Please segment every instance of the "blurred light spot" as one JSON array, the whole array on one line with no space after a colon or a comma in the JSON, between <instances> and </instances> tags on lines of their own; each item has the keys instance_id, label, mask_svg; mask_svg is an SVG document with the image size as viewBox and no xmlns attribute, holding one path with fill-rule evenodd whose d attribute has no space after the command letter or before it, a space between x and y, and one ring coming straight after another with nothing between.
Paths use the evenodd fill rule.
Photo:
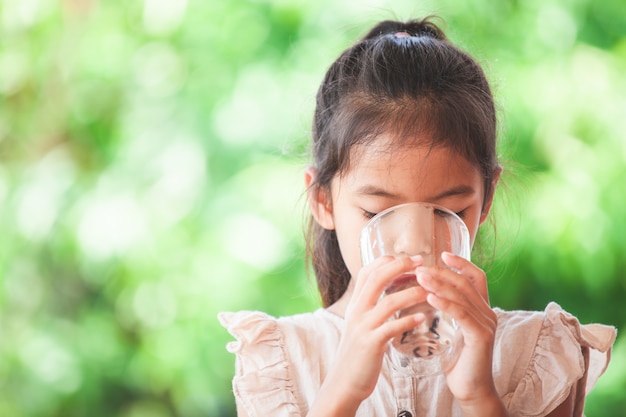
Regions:
<instances>
[{"instance_id":1,"label":"blurred light spot","mask_svg":"<svg viewBox=\"0 0 626 417\"><path fill-rule=\"evenodd\" d=\"M90 51L84 51L86 56L84 65L88 66L89 72L104 77L109 84L112 79L124 79L127 75L129 61L129 57L135 52L135 47L131 36L124 32L114 32L110 31L91 41L96 50ZM115 54L107 54L103 57L99 52L100 50L115 51Z\"/></svg>"},{"instance_id":2,"label":"blurred light spot","mask_svg":"<svg viewBox=\"0 0 626 417\"><path fill-rule=\"evenodd\" d=\"M187 5L187 0L145 0L144 6L143 19L144 26L148 32L156 34L167 34L177 29L181 24L185 16Z\"/></svg>"},{"instance_id":3,"label":"blurred light spot","mask_svg":"<svg viewBox=\"0 0 626 417\"><path fill-rule=\"evenodd\" d=\"M123 194L106 197L97 197L87 202L87 204L78 226L78 238L85 253L94 258L100 259L123 254L134 245L143 240L147 235L146 217L134 196Z\"/></svg>"},{"instance_id":4,"label":"blurred light spot","mask_svg":"<svg viewBox=\"0 0 626 417\"><path fill-rule=\"evenodd\" d=\"M158 331L153 332L145 338L144 346L147 351L161 359L161 363L169 368L177 368L184 367L186 362L189 358L191 353L190 349L193 344L193 337L189 334L180 326L169 326Z\"/></svg>"},{"instance_id":5,"label":"blurred light spot","mask_svg":"<svg viewBox=\"0 0 626 417\"><path fill-rule=\"evenodd\" d=\"M576 22L566 9L552 3L544 3L539 12L537 18L537 25L538 33L542 41L551 48L558 50L565 50L570 48L575 44L578 29Z\"/></svg>"},{"instance_id":6,"label":"blurred light spot","mask_svg":"<svg viewBox=\"0 0 626 417\"><path fill-rule=\"evenodd\" d=\"M25 29L34 25L48 14L56 4L50 0L22 0L18 1L3 1L0 10L2 14L2 26L10 31Z\"/></svg>"},{"instance_id":7,"label":"blurred light spot","mask_svg":"<svg viewBox=\"0 0 626 417\"><path fill-rule=\"evenodd\" d=\"M80 387L82 380L82 376L77 363L72 354L54 340L42 335L36 335L26 340L20 351L22 360L25 364L30 367L40 380L48 384L54 389L63 392L68 393L76 391Z\"/></svg>"},{"instance_id":8,"label":"blurred light spot","mask_svg":"<svg viewBox=\"0 0 626 417\"><path fill-rule=\"evenodd\" d=\"M36 266L31 259L14 259L4 277L4 296L7 304L10 308L9 316L16 314L17 316L24 315L28 317L28 312L35 311L40 304L42 299L43 293L42 279L36 268Z\"/></svg>"},{"instance_id":9,"label":"blurred light spot","mask_svg":"<svg viewBox=\"0 0 626 417\"><path fill-rule=\"evenodd\" d=\"M301 211L296 209L301 199L303 190L302 175L302 166L289 162L286 158L272 157L260 158L253 164L238 173L228 184L227 191L221 193L214 202L225 208L234 205L241 207L250 207L252 204L256 211L260 213L282 231L293 231L298 229L301 224Z\"/></svg>"},{"instance_id":10,"label":"blurred light spot","mask_svg":"<svg viewBox=\"0 0 626 417\"><path fill-rule=\"evenodd\" d=\"M571 84L576 86L576 92L584 96L584 101L576 103L581 106L590 105L589 99L596 98L590 102L594 105L601 105L608 108L608 103L607 96L614 92L618 77L613 77L610 71L603 52L587 47L582 46L577 48L572 58L572 76ZM590 107L588 111L598 111L597 107Z\"/></svg>"},{"instance_id":11,"label":"blurred light spot","mask_svg":"<svg viewBox=\"0 0 626 417\"><path fill-rule=\"evenodd\" d=\"M169 223L179 220L191 210L194 201L203 190L206 179L206 166L204 152L197 141L187 140L178 140L165 147L154 160L152 165L157 172L158 178L154 186L149 190L148 203L154 212L159 213L160 221L164 220Z\"/></svg>"},{"instance_id":12,"label":"blurred light spot","mask_svg":"<svg viewBox=\"0 0 626 417\"><path fill-rule=\"evenodd\" d=\"M179 91L185 83L187 76L185 66L176 50L164 43L155 43L146 44L136 52L133 58L134 74L136 82L150 95L158 97L164 97L169 96Z\"/></svg>"},{"instance_id":13,"label":"blurred light spot","mask_svg":"<svg viewBox=\"0 0 626 417\"><path fill-rule=\"evenodd\" d=\"M39 182L33 182L29 184L23 185L18 194L18 207L16 211L17 221L17 225L22 235L32 240L41 240L47 235L56 217L59 202L56 197L47 186L43 180Z\"/></svg>"},{"instance_id":14,"label":"blurred light spot","mask_svg":"<svg viewBox=\"0 0 626 417\"><path fill-rule=\"evenodd\" d=\"M0 56L0 94L6 95L10 95L18 91L22 86L27 78L28 74L27 56L21 51L4 51Z\"/></svg>"},{"instance_id":15,"label":"blurred light spot","mask_svg":"<svg viewBox=\"0 0 626 417\"><path fill-rule=\"evenodd\" d=\"M130 109L124 116L124 141L120 144L119 157L120 163L126 166L131 167L135 165L137 160L150 161L159 154L172 142L172 137L176 137L180 135L174 129L171 111L171 107L164 105L155 105L151 104L150 106L136 106Z\"/></svg>"},{"instance_id":16,"label":"blurred light spot","mask_svg":"<svg viewBox=\"0 0 626 417\"><path fill-rule=\"evenodd\" d=\"M145 282L139 286L134 295L132 302L134 312L137 318L147 327L156 328L165 326L173 322L176 317L177 309L177 305L176 300L172 294L172 289L163 283Z\"/></svg>"},{"instance_id":17,"label":"blurred light spot","mask_svg":"<svg viewBox=\"0 0 626 417\"><path fill-rule=\"evenodd\" d=\"M16 16L21 22L24 26L30 26L35 23L39 6L40 0L22 0L16 3L20 5L17 9L17 14Z\"/></svg>"},{"instance_id":18,"label":"blurred light spot","mask_svg":"<svg viewBox=\"0 0 626 417\"><path fill-rule=\"evenodd\" d=\"M256 281L262 275L262 271L257 270L246 263L238 261L230 255L213 251L210 256L198 254L194 259L193 272L194 276L200 277L202 286L198 285L198 290L195 296L196 312L195 317L202 317L211 319L217 312L237 306L245 307L254 304L254 300L258 300L263 298L261 287ZM211 271L208 275L206 271Z\"/></svg>"},{"instance_id":19,"label":"blurred light spot","mask_svg":"<svg viewBox=\"0 0 626 417\"><path fill-rule=\"evenodd\" d=\"M17 197L18 207L16 212L18 228L23 235L32 240L40 240L46 237L58 215L64 193L74 181L75 169L70 158L64 148L55 148L36 164L31 174L31 178L18 191Z\"/></svg>"},{"instance_id":20,"label":"blurred light spot","mask_svg":"<svg viewBox=\"0 0 626 417\"><path fill-rule=\"evenodd\" d=\"M280 139L285 133L285 125L292 119L286 115L289 115L289 107L283 99L283 86L277 82L276 71L269 68L260 67L247 70L239 80L234 92L228 101L224 102L217 108L214 118L215 127L223 142L241 144L252 144L260 141L265 142L271 139Z\"/></svg>"},{"instance_id":21,"label":"blurred light spot","mask_svg":"<svg viewBox=\"0 0 626 417\"><path fill-rule=\"evenodd\" d=\"M268 19L267 15L258 11L256 7L231 7L228 13L222 13L222 18L217 27L218 31L218 38L221 44L227 45L230 54L235 54L241 56L251 56L264 45L268 45L265 42L270 32L271 23Z\"/></svg>"},{"instance_id":22,"label":"blurred light spot","mask_svg":"<svg viewBox=\"0 0 626 417\"><path fill-rule=\"evenodd\" d=\"M566 228L568 220L565 216L558 215L560 208L554 207L553 200L555 196L554 191L561 192L562 188L548 184L542 184L539 189L531 207L532 218L531 223L533 227L531 230L535 238L547 245L556 241ZM558 214L551 217L552 213Z\"/></svg>"},{"instance_id":23,"label":"blurred light spot","mask_svg":"<svg viewBox=\"0 0 626 417\"><path fill-rule=\"evenodd\" d=\"M589 254L595 254L602 250L608 231L609 222L600 205L600 194L601 186L591 173L594 151L573 137L555 132L546 143L547 148L551 150L546 154L553 155L554 170L561 175L553 175L540 185L538 197L533 205L534 221L536 238L544 243L568 242L579 251L583 251Z\"/></svg>"},{"instance_id":24,"label":"blurred light spot","mask_svg":"<svg viewBox=\"0 0 626 417\"><path fill-rule=\"evenodd\" d=\"M290 255L285 237L274 225L262 218L250 213L233 215L225 219L221 232L221 240L225 248L232 257L264 271L268 271L276 267Z\"/></svg>"}]
</instances>

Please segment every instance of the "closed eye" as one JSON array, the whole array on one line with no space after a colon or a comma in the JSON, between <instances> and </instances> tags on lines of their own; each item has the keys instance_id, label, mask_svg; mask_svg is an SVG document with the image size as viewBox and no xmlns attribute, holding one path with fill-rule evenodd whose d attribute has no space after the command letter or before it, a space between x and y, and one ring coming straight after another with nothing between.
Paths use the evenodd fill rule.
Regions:
<instances>
[{"instance_id":1,"label":"closed eye","mask_svg":"<svg viewBox=\"0 0 626 417\"><path fill-rule=\"evenodd\" d=\"M455 213L459 218L463 219L466 214L466 209L465 209L458 212L455 212ZM435 214L442 216L445 216L446 214L447 213L441 210L435 209Z\"/></svg>"},{"instance_id":2,"label":"closed eye","mask_svg":"<svg viewBox=\"0 0 626 417\"><path fill-rule=\"evenodd\" d=\"M376 215L378 213L373 213L366 210L362 210L362 212L363 216L367 219L370 219Z\"/></svg>"}]
</instances>

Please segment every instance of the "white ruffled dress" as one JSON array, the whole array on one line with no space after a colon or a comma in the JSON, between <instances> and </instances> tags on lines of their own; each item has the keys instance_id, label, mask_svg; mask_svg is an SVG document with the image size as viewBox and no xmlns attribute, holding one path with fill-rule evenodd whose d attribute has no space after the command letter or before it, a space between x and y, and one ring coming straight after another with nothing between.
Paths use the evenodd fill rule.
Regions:
<instances>
[{"instance_id":1,"label":"white ruffled dress","mask_svg":"<svg viewBox=\"0 0 626 417\"><path fill-rule=\"evenodd\" d=\"M583 414L584 398L606 369L616 334L615 328L597 324L581 325L577 319L563 310L556 303L550 303L544 312L506 311L496 308L498 324L494 349L493 371L496 387L512 416L545 416L567 398L573 386L577 384L576 417ZM251 417L305 417L316 396L333 360L344 326L344 320L323 308L314 312L277 319L261 312L243 311L235 313L219 313L219 320L237 340L228 344L227 349L236 355L236 373L232 383L237 404ZM357 412L357 417L422 416L462 416L461 411L446 386L444 377L408 378L397 373L385 360L380 378L372 395L362 403Z\"/></svg>"}]
</instances>

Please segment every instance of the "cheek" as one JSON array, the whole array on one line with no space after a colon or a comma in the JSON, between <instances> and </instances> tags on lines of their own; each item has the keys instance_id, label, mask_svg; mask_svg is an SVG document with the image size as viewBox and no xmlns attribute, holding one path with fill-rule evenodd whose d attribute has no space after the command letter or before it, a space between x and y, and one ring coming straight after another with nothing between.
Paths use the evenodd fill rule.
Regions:
<instances>
[{"instance_id":1,"label":"cheek","mask_svg":"<svg viewBox=\"0 0 626 417\"><path fill-rule=\"evenodd\" d=\"M352 277L356 276L361 267L360 245L359 245L361 228L363 227L364 223L352 221L349 224L343 223L337 225L336 230L337 237L343 260L347 267Z\"/></svg>"},{"instance_id":2,"label":"cheek","mask_svg":"<svg viewBox=\"0 0 626 417\"><path fill-rule=\"evenodd\" d=\"M466 215L462 218L469 232L470 236L470 246L473 247L481 222L481 215L482 211L478 208L472 208L466 212Z\"/></svg>"}]
</instances>

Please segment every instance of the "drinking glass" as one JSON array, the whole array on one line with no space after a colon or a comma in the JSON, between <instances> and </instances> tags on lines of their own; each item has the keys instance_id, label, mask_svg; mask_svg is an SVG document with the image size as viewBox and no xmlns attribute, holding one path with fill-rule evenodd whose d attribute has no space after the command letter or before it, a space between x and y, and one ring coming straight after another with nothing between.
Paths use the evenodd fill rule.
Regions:
<instances>
[{"instance_id":1,"label":"drinking glass","mask_svg":"<svg viewBox=\"0 0 626 417\"><path fill-rule=\"evenodd\" d=\"M443 252L447 251L470 260L470 245L469 232L463 221L454 213L443 207L428 203L408 203L389 208L372 217L364 227L360 239L360 245L362 264L367 265L382 256L392 256L396 257L422 255L423 265L448 268L440 257ZM446 314L434 308L425 301L421 301L410 307L397 311L392 319L420 313L425 317L425 321L413 329L391 339L386 355L395 369L404 374L412 376L427 376L440 374L455 363L463 343L461 332L456 322ZM383 296L414 286L419 286L414 271L407 271L392 281L385 290Z\"/></svg>"}]
</instances>

